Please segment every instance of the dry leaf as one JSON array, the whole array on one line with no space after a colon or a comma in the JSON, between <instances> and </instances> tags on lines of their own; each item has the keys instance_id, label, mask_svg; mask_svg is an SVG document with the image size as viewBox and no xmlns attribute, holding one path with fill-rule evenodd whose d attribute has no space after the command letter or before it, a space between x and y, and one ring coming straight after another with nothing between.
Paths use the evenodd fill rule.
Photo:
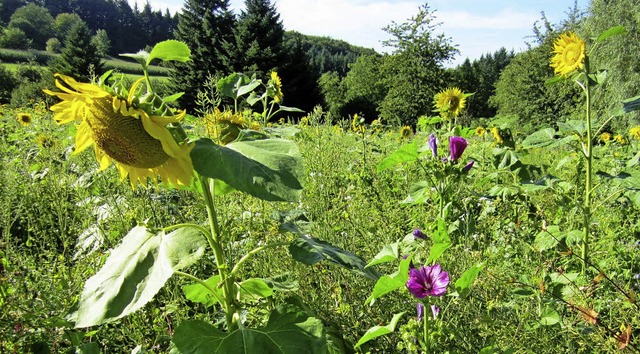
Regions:
<instances>
[{"instance_id":1,"label":"dry leaf","mask_svg":"<svg viewBox=\"0 0 640 354\"><path fill-rule=\"evenodd\" d=\"M619 348L620 350L624 349L630 344L631 336L631 325L629 324L625 325L624 322L620 327L621 333L618 339L619 343Z\"/></svg>"}]
</instances>

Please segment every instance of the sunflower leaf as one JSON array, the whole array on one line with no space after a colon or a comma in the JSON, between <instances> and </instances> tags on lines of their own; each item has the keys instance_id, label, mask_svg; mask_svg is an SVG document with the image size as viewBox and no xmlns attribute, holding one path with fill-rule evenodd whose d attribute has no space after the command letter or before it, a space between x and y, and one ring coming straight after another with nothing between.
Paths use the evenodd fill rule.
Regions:
<instances>
[{"instance_id":1,"label":"sunflower leaf","mask_svg":"<svg viewBox=\"0 0 640 354\"><path fill-rule=\"evenodd\" d=\"M617 26L610 28L602 33L597 37L596 42L600 42L610 37L617 35L625 34L627 33L626 29L622 26Z\"/></svg>"},{"instance_id":2,"label":"sunflower leaf","mask_svg":"<svg viewBox=\"0 0 640 354\"><path fill-rule=\"evenodd\" d=\"M195 263L203 254L206 247L206 240L197 229L184 227L167 234L161 232L156 234L152 233L144 226L136 226L124 237L121 244L112 250L103 267L85 283L76 311L70 315L70 319L75 320L77 329L106 323L124 317L141 308L153 298L175 271Z\"/></svg>"},{"instance_id":3,"label":"sunflower leaf","mask_svg":"<svg viewBox=\"0 0 640 354\"><path fill-rule=\"evenodd\" d=\"M154 59L158 59L164 61L174 61L185 62L190 59L190 50L186 44L182 42L175 40L167 40L156 44L148 55L146 62L147 67Z\"/></svg>"},{"instance_id":4,"label":"sunflower leaf","mask_svg":"<svg viewBox=\"0 0 640 354\"><path fill-rule=\"evenodd\" d=\"M297 201L302 190L301 179L303 172L302 158L297 147L294 142L282 139L264 139L258 140L236 141L224 146L218 145L209 139L198 139L191 153L195 170L200 174L207 177L221 180L235 189L261 199L271 201Z\"/></svg>"}]
</instances>

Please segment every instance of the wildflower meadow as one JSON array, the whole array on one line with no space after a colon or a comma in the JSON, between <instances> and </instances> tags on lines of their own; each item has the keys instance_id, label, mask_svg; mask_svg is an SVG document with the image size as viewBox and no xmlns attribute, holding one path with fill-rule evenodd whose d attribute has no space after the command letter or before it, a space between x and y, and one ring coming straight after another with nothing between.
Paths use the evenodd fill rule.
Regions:
<instances>
[{"instance_id":1,"label":"wildflower meadow","mask_svg":"<svg viewBox=\"0 0 640 354\"><path fill-rule=\"evenodd\" d=\"M509 116L469 121L464 114L475 94L451 84L431 95L429 113L397 125L359 113L338 117L319 106L310 111L287 105L287 81L275 70L262 75L248 70L210 79L197 95L199 109L189 110L179 104L182 93L159 90L148 69L154 65L190 65L194 54L183 41L167 40L128 56L138 64L142 75L132 80L113 69L86 79L54 72L51 85L42 89L44 101L18 107L1 106L0 138L0 352L15 353L582 353L640 352L640 305L636 300L640 287L640 126L614 130L610 124L640 109L638 96L620 100L610 117L596 116L593 105L606 83L607 69L591 62L599 48L628 34L623 26L614 26L588 39L570 31L558 34L544 63L555 75L538 79L549 85L566 85L579 91L580 115L525 134Z\"/></svg>"}]
</instances>

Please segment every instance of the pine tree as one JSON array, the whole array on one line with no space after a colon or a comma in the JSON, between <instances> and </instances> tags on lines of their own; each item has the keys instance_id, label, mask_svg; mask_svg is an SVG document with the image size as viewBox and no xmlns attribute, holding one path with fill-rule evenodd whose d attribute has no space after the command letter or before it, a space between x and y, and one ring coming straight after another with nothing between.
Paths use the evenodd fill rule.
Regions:
<instances>
[{"instance_id":1,"label":"pine tree","mask_svg":"<svg viewBox=\"0 0 640 354\"><path fill-rule=\"evenodd\" d=\"M229 66L230 61L227 49L232 40L235 18L228 8L229 4L228 0L185 0L185 4L179 17L177 29L174 34L175 38L185 43L191 50L191 60L186 63L175 64L172 74L172 90L184 92L180 102L183 107L189 110L196 108L197 93L209 76L222 76L230 72Z\"/></svg>"},{"instance_id":2,"label":"pine tree","mask_svg":"<svg viewBox=\"0 0 640 354\"><path fill-rule=\"evenodd\" d=\"M271 70L276 70L283 66L286 55L283 45L284 39L284 27L276 10L269 0L245 0L246 9L241 12L235 31L235 41L233 70L243 72L256 72L262 77L266 77Z\"/></svg>"},{"instance_id":3,"label":"pine tree","mask_svg":"<svg viewBox=\"0 0 640 354\"><path fill-rule=\"evenodd\" d=\"M61 54L53 64L52 67L55 72L74 77L76 79L82 81L88 81L91 74L98 75L102 74L104 70L103 63L94 44L91 41L92 37L90 31L85 23L81 22L73 26L66 40L64 49Z\"/></svg>"}]
</instances>

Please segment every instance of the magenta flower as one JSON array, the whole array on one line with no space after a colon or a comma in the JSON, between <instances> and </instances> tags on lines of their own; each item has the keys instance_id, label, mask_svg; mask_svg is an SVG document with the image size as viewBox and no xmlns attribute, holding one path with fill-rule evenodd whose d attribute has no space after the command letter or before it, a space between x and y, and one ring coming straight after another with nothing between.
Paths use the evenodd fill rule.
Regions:
<instances>
[{"instance_id":1,"label":"magenta flower","mask_svg":"<svg viewBox=\"0 0 640 354\"><path fill-rule=\"evenodd\" d=\"M460 158L466 148L468 144L466 140L464 138L456 136L451 136L453 137L450 137L449 145L450 155L450 160L455 162L456 161Z\"/></svg>"},{"instance_id":2,"label":"magenta flower","mask_svg":"<svg viewBox=\"0 0 640 354\"><path fill-rule=\"evenodd\" d=\"M474 160L472 160L468 163L467 164L463 169L465 172L469 172L473 166L474 164Z\"/></svg>"},{"instance_id":3,"label":"magenta flower","mask_svg":"<svg viewBox=\"0 0 640 354\"><path fill-rule=\"evenodd\" d=\"M417 298L423 298L427 296L441 296L446 292L448 284L450 280L449 275L446 271L442 271L441 267L438 263L432 266L422 266L419 268L414 268L409 270L409 279L406 284L409 291Z\"/></svg>"},{"instance_id":4,"label":"magenta flower","mask_svg":"<svg viewBox=\"0 0 640 354\"><path fill-rule=\"evenodd\" d=\"M420 302L418 302L416 306L417 314L417 318L418 322L421 322L423 318L424 312L424 305Z\"/></svg>"},{"instance_id":5,"label":"magenta flower","mask_svg":"<svg viewBox=\"0 0 640 354\"><path fill-rule=\"evenodd\" d=\"M433 134L434 133L430 134L428 141L429 146L432 151L433 157L437 157L437 147L438 141L435 135Z\"/></svg>"},{"instance_id":6,"label":"magenta flower","mask_svg":"<svg viewBox=\"0 0 640 354\"><path fill-rule=\"evenodd\" d=\"M433 318L435 320L440 312L441 310L440 306L433 305L429 306L431 307Z\"/></svg>"},{"instance_id":7,"label":"magenta flower","mask_svg":"<svg viewBox=\"0 0 640 354\"><path fill-rule=\"evenodd\" d=\"M414 230L412 234L417 239L426 239L427 236L421 231L422 230L417 228L415 229Z\"/></svg>"}]
</instances>

